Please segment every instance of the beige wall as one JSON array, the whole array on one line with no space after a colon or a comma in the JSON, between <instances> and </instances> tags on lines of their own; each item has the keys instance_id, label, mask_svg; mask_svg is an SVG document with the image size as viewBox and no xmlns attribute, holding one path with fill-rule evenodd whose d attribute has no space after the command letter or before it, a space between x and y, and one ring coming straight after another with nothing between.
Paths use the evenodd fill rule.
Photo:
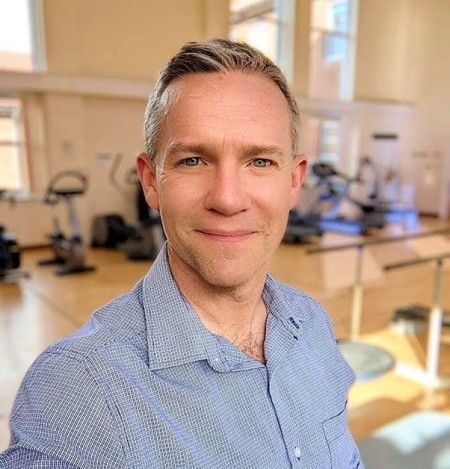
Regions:
<instances>
[{"instance_id":1,"label":"beige wall","mask_svg":"<svg viewBox=\"0 0 450 469\"><path fill-rule=\"evenodd\" d=\"M356 54L355 87L354 95L355 99L364 100L378 100L400 102L411 100L411 76L407 67L411 57L411 11L415 0L359 0L358 39Z\"/></svg>"},{"instance_id":2,"label":"beige wall","mask_svg":"<svg viewBox=\"0 0 450 469\"><path fill-rule=\"evenodd\" d=\"M409 171L411 179L419 188L423 186L424 193L421 201L428 212L431 206L442 216L450 217L450 121L449 117L450 101L450 62L448 48L450 41L450 3L446 0L414 0L414 33L412 37L413 51L413 59L409 64L408 75L415 73L417 77L414 90L416 110L409 124L408 132L406 136L407 146L404 162L404 172ZM413 157L419 152L426 154L425 160ZM435 160L440 158L440 164Z\"/></svg>"},{"instance_id":3,"label":"beige wall","mask_svg":"<svg viewBox=\"0 0 450 469\"><path fill-rule=\"evenodd\" d=\"M309 80L309 59L310 61L309 51L310 23L311 9L310 0L296 0L295 21L293 64L293 82L291 88L295 95L302 96L308 96Z\"/></svg>"},{"instance_id":4,"label":"beige wall","mask_svg":"<svg viewBox=\"0 0 450 469\"><path fill-rule=\"evenodd\" d=\"M218 36L226 36L228 32L228 2L224 0L152 0L130 0L126 1L106 0L44 0L44 8L48 69L49 73L66 74L76 74L117 78L152 80L162 66L184 42Z\"/></svg>"}]
</instances>

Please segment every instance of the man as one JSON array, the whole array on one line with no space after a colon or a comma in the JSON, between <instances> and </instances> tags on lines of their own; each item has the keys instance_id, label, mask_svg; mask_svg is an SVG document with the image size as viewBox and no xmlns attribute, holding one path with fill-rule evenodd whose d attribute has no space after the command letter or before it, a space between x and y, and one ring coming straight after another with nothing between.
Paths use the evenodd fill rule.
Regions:
<instances>
[{"instance_id":1,"label":"man","mask_svg":"<svg viewBox=\"0 0 450 469\"><path fill-rule=\"evenodd\" d=\"M316 302L304 294L275 281L267 272L270 260L283 235L290 209L295 205L305 173L306 160L296 153L298 111L279 69L250 46L219 39L208 43L188 43L165 67L149 101L145 119L146 153L138 156L137 168L148 205L159 211L168 241L146 276L131 291L98 310L81 330L50 347L31 367L20 390L11 417L12 444L1 457L1 467L78 468L312 468L363 468L359 453L346 423L346 398L354 376L338 350L328 317Z\"/></svg>"}]
</instances>

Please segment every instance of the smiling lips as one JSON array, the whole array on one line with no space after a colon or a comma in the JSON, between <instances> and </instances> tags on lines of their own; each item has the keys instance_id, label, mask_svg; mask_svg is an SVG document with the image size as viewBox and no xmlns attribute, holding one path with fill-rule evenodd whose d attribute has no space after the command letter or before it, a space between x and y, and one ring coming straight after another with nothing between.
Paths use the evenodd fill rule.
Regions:
<instances>
[{"instance_id":1,"label":"smiling lips","mask_svg":"<svg viewBox=\"0 0 450 469\"><path fill-rule=\"evenodd\" d=\"M213 240L218 241L226 242L241 241L245 240L249 238L256 233L256 231L244 230L223 231L221 230L200 229L196 232Z\"/></svg>"}]
</instances>

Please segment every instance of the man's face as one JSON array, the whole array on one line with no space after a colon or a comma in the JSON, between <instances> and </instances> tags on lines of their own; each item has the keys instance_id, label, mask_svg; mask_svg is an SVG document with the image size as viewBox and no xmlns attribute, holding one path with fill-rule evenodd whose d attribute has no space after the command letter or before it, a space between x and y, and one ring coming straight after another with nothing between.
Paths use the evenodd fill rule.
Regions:
<instances>
[{"instance_id":1,"label":"man's face","mask_svg":"<svg viewBox=\"0 0 450 469\"><path fill-rule=\"evenodd\" d=\"M156 169L143 154L138 161L139 172L149 204L159 210L169 244L169 259L174 276L183 275L216 287L235 288L264 278L272 255L278 246L285 230L289 210L296 204L306 165L303 158L292 154L288 105L280 90L269 80L260 76L234 72L229 75L217 73L193 74L177 79L170 84L169 91L173 98L165 118L159 142Z\"/></svg>"}]
</instances>

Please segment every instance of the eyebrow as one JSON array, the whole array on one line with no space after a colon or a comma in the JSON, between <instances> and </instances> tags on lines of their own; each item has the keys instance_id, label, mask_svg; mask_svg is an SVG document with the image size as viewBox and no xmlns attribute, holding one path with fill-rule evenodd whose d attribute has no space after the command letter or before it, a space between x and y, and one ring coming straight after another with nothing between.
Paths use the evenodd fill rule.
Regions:
<instances>
[{"instance_id":1,"label":"eyebrow","mask_svg":"<svg viewBox=\"0 0 450 469\"><path fill-rule=\"evenodd\" d=\"M167 154L169 155L180 152L181 153L191 153L203 155L213 154L216 152L213 146L202 144L188 144L181 142L171 142L167 148ZM282 148L276 145L252 145L244 145L241 149L245 155L252 157L267 154L281 156L285 153Z\"/></svg>"}]
</instances>

